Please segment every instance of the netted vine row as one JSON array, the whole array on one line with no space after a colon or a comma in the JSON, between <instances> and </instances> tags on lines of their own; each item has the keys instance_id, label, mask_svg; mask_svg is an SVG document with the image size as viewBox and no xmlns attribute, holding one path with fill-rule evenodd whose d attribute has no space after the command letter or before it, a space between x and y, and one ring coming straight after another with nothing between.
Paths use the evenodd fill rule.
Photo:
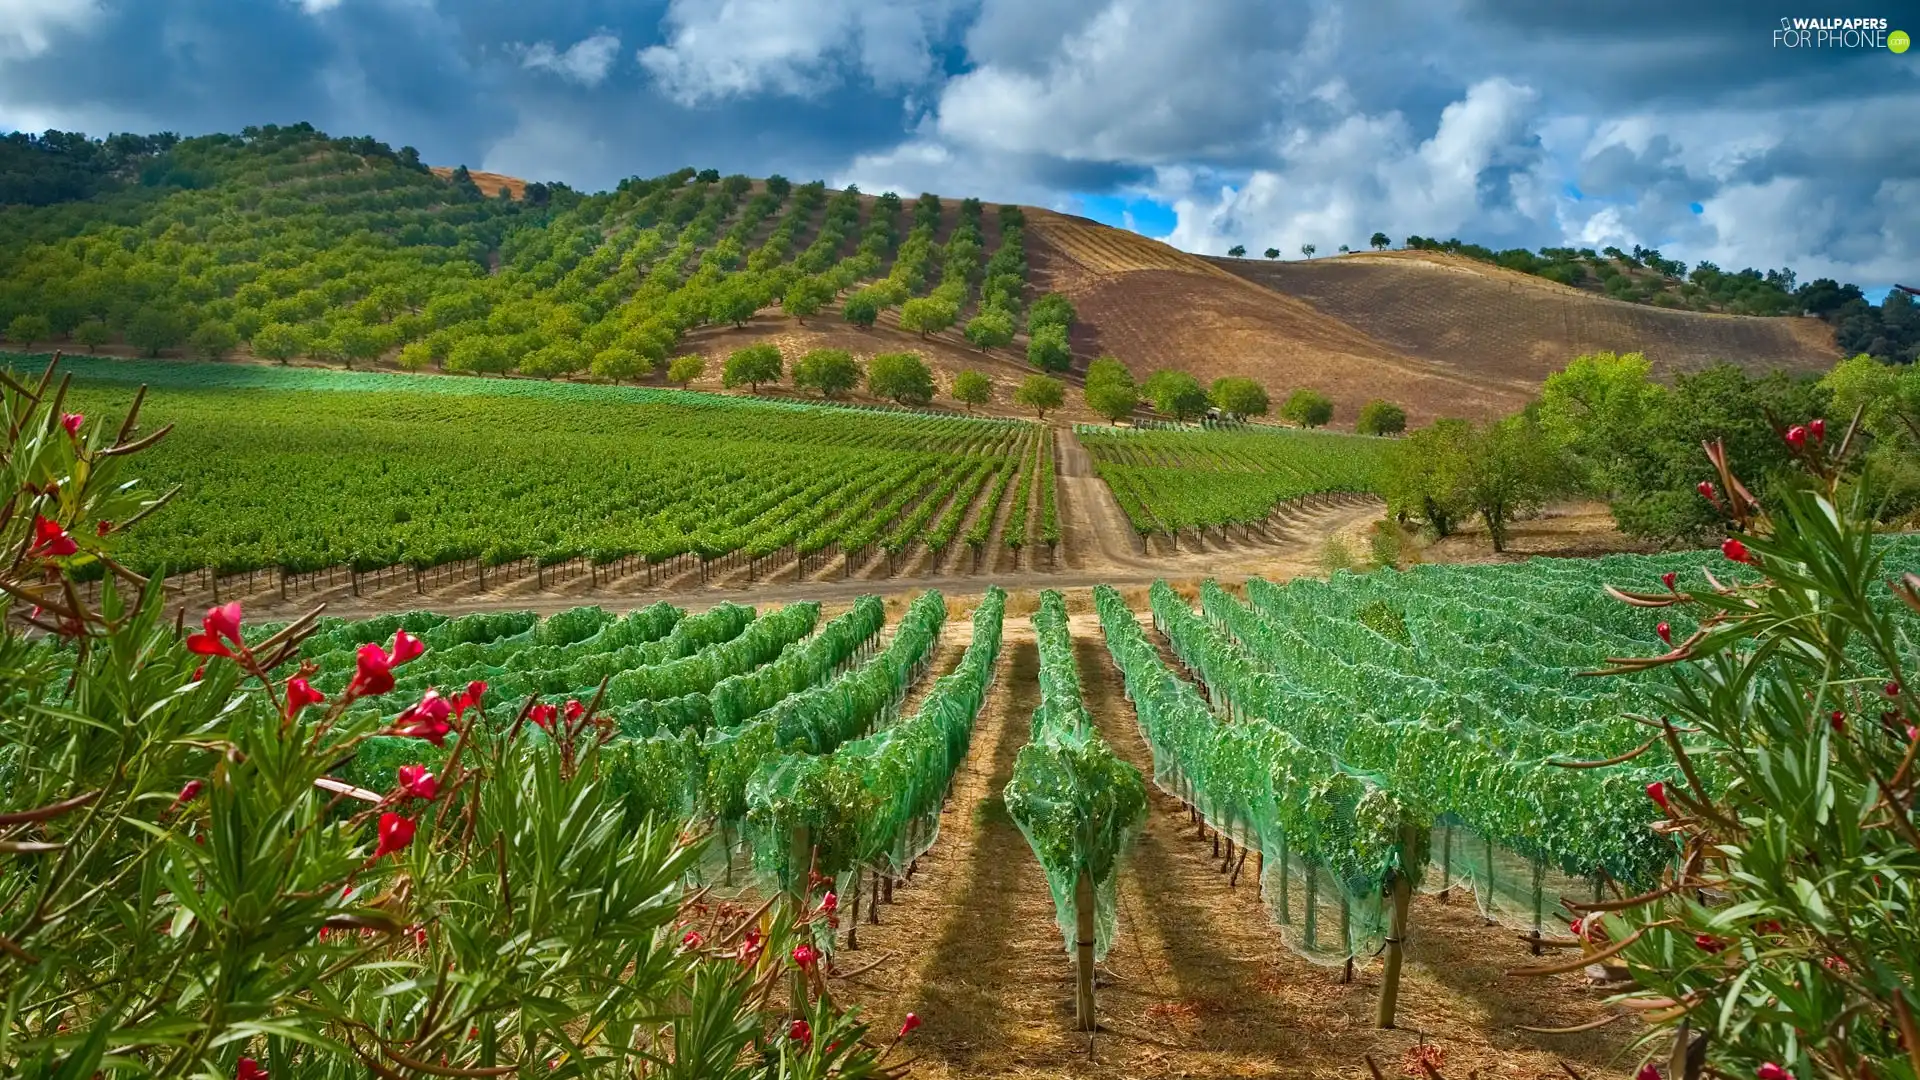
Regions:
<instances>
[{"instance_id":1,"label":"netted vine row","mask_svg":"<svg viewBox=\"0 0 1920 1080\"><path fill-rule=\"evenodd\" d=\"M1095 956L1103 959L1117 935L1117 873L1120 859L1146 818L1146 787L1137 769L1119 758L1097 732L1083 702L1064 597L1058 590L1045 590L1032 620L1038 644L1041 703L1033 715L1031 741L1020 750L1002 796L1008 811L1028 841L1047 876L1065 946L1071 952L1076 941L1077 887L1082 874L1090 877L1094 896Z\"/></svg>"},{"instance_id":2,"label":"netted vine row","mask_svg":"<svg viewBox=\"0 0 1920 1080\"><path fill-rule=\"evenodd\" d=\"M1219 718L1192 685L1169 670L1121 594L1104 584L1093 593L1108 648L1122 675L1140 727L1154 753L1155 784L1196 808L1229 842L1227 859L1233 859L1232 838L1261 852L1260 871L1270 909L1293 947L1312 958L1331 961L1372 954L1389 930L1390 915L1385 899L1396 875L1419 881L1426 871L1428 827L1374 779L1356 771L1328 752L1305 745L1275 723L1250 718L1236 723ZM1190 632L1184 621L1192 618L1176 594L1160 582L1150 592L1154 619ZM1339 931L1322 927L1318 891L1324 879L1338 899Z\"/></svg>"},{"instance_id":3,"label":"netted vine row","mask_svg":"<svg viewBox=\"0 0 1920 1080\"><path fill-rule=\"evenodd\" d=\"M748 793L749 833L759 867L786 883L797 868L790 863L794 830L804 828L813 872L835 877L842 891L858 895L861 875L866 869L897 876L936 840L939 812L955 771L968 752L974 723L990 686L1000 647L1005 593L992 586L974 613L970 644L955 670L936 681L913 716L860 739L846 742L828 754L793 754L761 765Z\"/></svg>"}]
</instances>

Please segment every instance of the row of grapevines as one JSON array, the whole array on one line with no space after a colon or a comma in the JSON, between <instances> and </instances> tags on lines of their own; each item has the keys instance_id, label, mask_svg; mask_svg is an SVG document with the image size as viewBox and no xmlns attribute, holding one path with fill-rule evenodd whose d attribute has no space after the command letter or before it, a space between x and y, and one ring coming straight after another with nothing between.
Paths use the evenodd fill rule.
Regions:
<instances>
[{"instance_id":1,"label":"row of grapevines","mask_svg":"<svg viewBox=\"0 0 1920 1080\"><path fill-rule=\"evenodd\" d=\"M1426 823L1414 818L1379 784L1356 773L1327 752L1304 745L1276 724L1260 721L1232 723L1218 717L1191 684L1169 671L1121 594L1105 585L1095 587L1095 600L1109 652L1122 675L1143 735L1154 751L1156 784L1198 810L1218 831L1260 851L1272 895L1287 896L1296 866L1309 882L1301 950L1341 958L1370 953L1389 928L1388 913L1381 902L1396 875L1423 876L1427 852ZM1344 940L1324 948L1317 939L1317 908L1311 893L1323 871L1342 898ZM1178 596L1159 582L1150 593L1155 622L1180 620ZM1289 904L1281 902L1275 913L1290 924Z\"/></svg>"},{"instance_id":2,"label":"row of grapevines","mask_svg":"<svg viewBox=\"0 0 1920 1080\"><path fill-rule=\"evenodd\" d=\"M1083 875L1090 878L1095 899L1096 957L1104 957L1117 932L1117 881L1119 860L1144 820L1147 807L1145 785L1137 769L1118 758L1097 732L1083 702L1064 597L1056 590L1045 590L1032 620L1038 644L1041 703L1033 716L1031 741L1020 750L1002 796L1010 816L1018 824L1047 875L1060 930L1070 953L1076 940L1077 886Z\"/></svg>"},{"instance_id":3,"label":"row of grapevines","mask_svg":"<svg viewBox=\"0 0 1920 1080\"><path fill-rule=\"evenodd\" d=\"M1041 490L1040 531L1039 538L1051 551L1060 541L1060 533L1055 496L1055 440L1052 432L1049 428L1043 437L1040 476Z\"/></svg>"},{"instance_id":4,"label":"row of grapevines","mask_svg":"<svg viewBox=\"0 0 1920 1080\"><path fill-rule=\"evenodd\" d=\"M1005 593L990 587L973 616L971 641L956 670L937 680L913 716L821 755L799 754L761 764L747 797L750 832L760 864L784 880L791 876L788 839L797 827L807 829L816 873L832 875L857 895L861 867L898 874L933 842L940 805L969 746L974 722L985 700L999 652Z\"/></svg>"},{"instance_id":5,"label":"row of grapevines","mask_svg":"<svg viewBox=\"0 0 1920 1080\"><path fill-rule=\"evenodd\" d=\"M1175 534L1181 530L1263 522L1282 502L1312 494L1380 491L1389 457L1397 445L1377 438L1281 429L1252 429L1189 431L1077 426L1076 432L1137 534Z\"/></svg>"},{"instance_id":6,"label":"row of grapevines","mask_svg":"<svg viewBox=\"0 0 1920 1080\"><path fill-rule=\"evenodd\" d=\"M300 390L203 389L195 365L156 369L142 421L181 425L149 455L151 473L160 485L180 484L184 494L133 531L108 537L117 557L139 572L214 567L224 574L268 567L303 573L346 564L365 571L403 563L422 568L472 559L490 565L530 558L549 564L582 557L603 564L638 556L656 563L690 554L711 560L738 551L758 558L783 550L858 549L888 536L897 551L925 539L939 508L907 524L894 521L914 503L925 477L1012 456L1026 424L859 410L743 406L701 395L652 397L635 409L623 394L549 399L538 395L413 391L422 384L475 384L468 380L376 377L403 392L315 393L305 372L284 372ZM125 381L91 378L93 371L140 365L104 361L75 367L83 380L69 395L74 409L96 413L131 399Z\"/></svg>"}]
</instances>

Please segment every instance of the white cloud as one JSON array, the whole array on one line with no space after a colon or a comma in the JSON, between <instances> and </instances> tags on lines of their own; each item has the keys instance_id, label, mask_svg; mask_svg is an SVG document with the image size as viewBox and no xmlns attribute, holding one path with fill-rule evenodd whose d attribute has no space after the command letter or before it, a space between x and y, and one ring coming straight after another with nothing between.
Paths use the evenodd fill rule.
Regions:
<instances>
[{"instance_id":1,"label":"white cloud","mask_svg":"<svg viewBox=\"0 0 1920 1080\"><path fill-rule=\"evenodd\" d=\"M669 97L686 106L766 93L808 97L839 81L841 61L849 62L880 88L909 87L934 73L931 40L950 17L954 0L909 0L891 4L860 0L672 0L663 22L670 30L667 43L639 50L638 59Z\"/></svg>"},{"instance_id":2,"label":"white cloud","mask_svg":"<svg viewBox=\"0 0 1920 1080\"><path fill-rule=\"evenodd\" d=\"M294 1L306 14L316 16L332 10L338 7L343 0L296 0Z\"/></svg>"},{"instance_id":3,"label":"white cloud","mask_svg":"<svg viewBox=\"0 0 1920 1080\"><path fill-rule=\"evenodd\" d=\"M0 60L34 57L47 51L58 32L83 30L90 26L101 13L100 0L0 0Z\"/></svg>"},{"instance_id":4,"label":"white cloud","mask_svg":"<svg viewBox=\"0 0 1920 1080\"><path fill-rule=\"evenodd\" d=\"M1344 243L1360 248L1375 229L1399 238L1410 232L1450 235L1473 223L1480 230L1502 215L1522 219L1551 210L1533 176L1538 152L1531 129L1538 96L1526 87L1498 78L1481 82L1444 109L1434 134L1421 142L1401 114L1350 115L1326 127L1292 126L1278 138L1278 166L1254 170L1240 186L1206 190L1215 183L1204 174L1164 169L1153 187L1159 197L1174 204L1179 220L1169 240L1189 250L1219 252L1236 243L1262 249L1270 245L1289 253L1310 242L1325 253ZM1513 229L1523 221L1501 223Z\"/></svg>"},{"instance_id":5,"label":"white cloud","mask_svg":"<svg viewBox=\"0 0 1920 1080\"><path fill-rule=\"evenodd\" d=\"M553 45L544 41L522 48L521 53L523 68L545 70L586 87L593 87L604 81L619 53L621 39L609 33L599 32L580 41L563 51L556 51Z\"/></svg>"},{"instance_id":6,"label":"white cloud","mask_svg":"<svg viewBox=\"0 0 1920 1080\"><path fill-rule=\"evenodd\" d=\"M1271 5L1253 0L1216 0L1208 3L1162 0L1112 0L1062 39L1046 63L1034 66L1025 52L1015 51L1015 63L1000 64L991 55L945 85L938 104L938 130L942 138L983 150L1052 155L1073 160L1167 162L1186 156L1227 152L1261 136L1282 83L1288 39L1305 35L1304 48L1311 48L1313 24L1284 19ZM1011 34L996 23L989 46L1004 49Z\"/></svg>"}]
</instances>

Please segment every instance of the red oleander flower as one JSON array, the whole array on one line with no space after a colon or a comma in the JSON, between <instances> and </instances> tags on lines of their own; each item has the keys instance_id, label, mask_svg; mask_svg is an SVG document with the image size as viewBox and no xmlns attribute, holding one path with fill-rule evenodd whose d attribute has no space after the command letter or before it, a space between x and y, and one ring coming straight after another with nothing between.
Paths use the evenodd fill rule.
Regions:
<instances>
[{"instance_id":1,"label":"red oleander flower","mask_svg":"<svg viewBox=\"0 0 1920 1080\"><path fill-rule=\"evenodd\" d=\"M84 413L63 413L61 419L61 425L71 437L78 438L85 421Z\"/></svg>"},{"instance_id":2,"label":"red oleander flower","mask_svg":"<svg viewBox=\"0 0 1920 1080\"><path fill-rule=\"evenodd\" d=\"M558 710L554 705L546 703L536 703L530 709L528 715L530 720L543 730L551 733L555 724L558 714Z\"/></svg>"},{"instance_id":3,"label":"red oleander flower","mask_svg":"<svg viewBox=\"0 0 1920 1080\"><path fill-rule=\"evenodd\" d=\"M1724 556L1729 560L1740 563L1751 563L1753 559L1751 554L1745 545L1738 539L1728 538L1723 542L1721 549Z\"/></svg>"},{"instance_id":4,"label":"red oleander flower","mask_svg":"<svg viewBox=\"0 0 1920 1080\"><path fill-rule=\"evenodd\" d=\"M453 699L453 713L456 719L463 717L465 710L478 706L487 690L487 684L483 681L476 680L469 683L466 689Z\"/></svg>"},{"instance_id":5,"label":"red oleander flower","mask_svg":"<svg viewBox=\"0 0 1920 1080\"><path fill-rule=\"evenodd\" d=\"M1656 633L1663 641L1671 645L1671 628L1668 623L1663 621L1658 624L1656 628Z\"/></svg>"},{"instance_id":6,"label":"red oleander flower","mask_svg":"<svg viewBox=\"0 0 1920 1080\"><path fill-rule=\"evenodd\" d=\"M378 841L373 858L378 859L386 855L404 850L414 839L417 827L415 822L391 811L382 813L377 826Z\"/></svg>"},{"instance_id":7,"label":"red oleander flower","mask_svg":"<svg viewBox=\"0 0 1920 1080\"><path fill-rule=\"evenodd\" d=\"M1794 1080L1791 1072L1773 1062L1762 1063L1756 1072L1756 1080Z\"/></svg>"},{"instance_id":8,"label":"red oleander flower","mask_svg":"<svg viewBox=\"0 0 1920 1080\"><path fill-rule=\"evenodd\" d=\"M1824 442L1825 424L1824 419L1817 418L1810 421L1807 426L1816 441Z\"/></svg>"},{"instance_id":9,"label":"red oleander flower","mask_svg":"<svg viewBox=\"0 0 1920 1080\"><path fill-rule=\"evenodd\" d=\"M235 1080L268 1080L269 1072L254 1059L249 1057L243 1057L238 1060L235 1073Z\"/></svg>"},{"instance_id":10,"label":"red oleander flower","mask_svg":"<svg viewBox=\"0 0 1920 1080\"><path fill-rule=\"evenodd\" d=\"M1649 783L1646 787L1646 792L1649 798L1654 802L1665 812L1672 813L1665 787L1663 782L1656 781Z\"/></svg>"},{"instance_id":11,"label":"red oleander flower","mask_svg":"<svg viewBox=\"0 0 1920 1080\"><path fill-rule=\"evenodd\" d=\"M796 1019L790 1025L788 1031L789 1039L800 1044L803 1049L809 1049L813 1038L810 1026L806 1020Z\"/></svg>"},{"instance_id":12,"label":"red oleander flower","mask_svg":"<svg viewBox=\"0 0 1920 1080\"><path fill-rule=\"evenodd\" d=\"M1727 942L1712 935L1704 934L1697 935L1694 941L1695 945L1702 950L1711 954L1720 952L1726 947Z\"/></svg>"},{"instance_id":13,"label":"red oleander flower","mask_svg":"<svg viewBox=\"0 0 1920 1080\"><path fill-rule=\"evenodd\" d=\"M701 949L705 942L704 936L697 931L688 931L682 938L680 945L683 950Z\"/></svg>"},{"instance_id":14,"label":"red oleander flower","mask_svg":"<svg viewBox=\"0 0 1920 1080\"><path fill-rule=\"evenodd\" d=\"M309 705L324 704L325 698L323 694L311 686L307 679L301 676L294 676L286 683L286 716L292 717Z\"/></svg>"},{"instance_id":15,"label":"red oleander flower","mask_svg":"<svg viewBox=\"0 0 1920 1080\"><path fill-rule=\"evenodd\" d=\"M1789 428L1784 435L1785 441L1796 450L1803 448L1808 438L1808 432L1805 426L1796 425Z\"/></svg>"},{"instance_id":16,"label":"red oleander flower","mask_svg":"<svg viewBox=\"0 0 1920 1080\"><path fill-rule=\"evenodd\" d=\"M1671 570L1662 575L1661 579L1666 588L1670 591L1674 591L1677 578L1677 574Z\"/></svg>"},{"instance_id":17,"label":"red oleander flower","mask_svg":"<svg viewBox=\"0 0 1920 1080\"><path fill-rule=\"evenodd\" d=\"M425 645L403 629L396 632L390 652L392 666L403 665L425 653Z\"/></svg>"},{"instance_id":18,"label":"red oleander flower","mask_svg":"<svg viewBox=\"0 0 1920 1080\"><path fill-rule=\"evenodd\" d=\"M438 779L421 764L409 764L396 767L397 787L407 797L431 801L438 795Z\"/></svg>"},{"instance_id":19,"label":"red oleander flower","mask_svg":"<svg viewBox=\"0 0 1920 1080\"><path fill-rule=\"evenodd\" d=\"M764 948L765 941L764 936L758 928L748 930L743 939L736 953L736 957L743 966L751 966L757 962Z\"/></svg>"},{"instance_id":20,"label":"red oleander flower","mask_svg":"<svg viewBox=\"0 0 1920 1080\"><path fill-rule=\"evenodd\" d=\"M233 657L233 652L221 639L235 647L245 647L241 635L241 606L237 601L208 609L203 619L203 633L191 635L187 640L189 650L199 655Z\"/></svg>"},{"instance_id":21,"label":"red oleander flower","mask_svg":"<svg viewBox=\"0 0 1920 1080\"><path fill-rule=\"evenodd\" d=\"M108 536L112 531L114 527L112 522L105 520L100 520L96 526L96 536L102 538Z\"/></svg>"},{"instance_id":22,"label":"red oleander flower","mask_svg":"<svg viewBox=\"0 0 1920 1080\"><path fill-rule=\"evenodd\" d=\"M173 806L179 806L192 802L204 791L204 781L200 779L193 779L184 784L177 796Z\"/></svg>"},{"instance_id":23,"label":"red oleander flower","mask_svg":"<svg viewBox=\"0 0 1920 1080\"><path fill-rule=\"evenodd\" d=\"M445 737L453 730L448 719L451 713L451 704L434 689L428 689L419 703L403 711L396 719L393 734L425 739L437 747L444 746Z\"/></svg>"},{"instance_id":24,"label":"red oleander flower","mask_svg":"<svg viewBox=\"0 0 1920 1080\"><path fill-rule=\"evenodd\" d=\"M817 964L820 956L819 951L812 945L803 943L794 947L792 951L792 957L796 964L803 969L811 969Z\"/></svg>"},{"instance_id":25,"label":"red oleander flower","mask_svg":"<svg viewBox=\"0 0 1920 1080\"><path fill-rule=\"evenodd\" d=\"M583 716L586 710L584 705L576 699L570 699L565 703L564 715L569 724L576 722Z\"/></svg>"},{"instance_id":26,"label":"red oleander flower","mask_svg":"<svg viewBox=\"0 0 1920 1080\"><path fill-rule=\"evenodd\" d=\"M391 670L393 662L386 650L376 643L366 643L359 647L356 663L356 672L348 687L347 694L349 698L387 693L394 688L394 680Z\"/></svg>"},{"instance_id":27,"label":"red oleander flower","mask_svg":"<svg viewBox=\"0 0 1920 1080\"><path fill-rule=\"evenodd\" d=\"M1708 481L1702 481L1695 487L1700 495L1711 502L1717 502L1717 491L1714 485Z\"/></svg>"},{"instance_id":28,"label":"red oleander flower","mask_svg":"<svg viewBox=\"0 0 1920 1080\"><path fill-rule=\"evenodd\" d=\"M1834 710L1830 715L1830 723L1834 732L1839 733L1844 730L1845 722L1845 713L1841 710Z\"/></svg>"},{"instance_id":29,"label":"red oleander flower","mask_svg":"<svg viewBox=\"0 0 1920 1080\"><path fill-rule=\"evenodd\" d=\"M833 892L829 891L823 897L820 904L820 909L825 912L832 913L837 910L837 895Z\"/></svg>"},{"instance_id":30,"label":"red oleander flower","mask_svg":"<svg viewBox=\"0 0 1920 1080\"><path fill-rule=\"evenodd\" d=\"M40 515L36 515L34 523L35 540L28 553L32 557L63 557L75 554L79 547L60 524Z\"/></svg>"},{"instance_id":31,"label":"red oleander flower","mask_svg":"<svg viewBox=\"0 0 1920 1080\"><path fill-rule=\"evenodd\" d=\"M899 1037L903 1038L921 1026L921 1020L915 1013L909 1012L905 1017L899 1032Z\"/></svg>"},{"instance_id":32,"label":"red oleander flower","mask_svg":"<svg viewBox=\"0 0 1920 1080\"><path fill-rule=\"evenodd\" d=\"M1647 1063L1638 1070L1635 1076L1635 1080L1661 1080L1661 1075L1657 1067L1651 1063Z\"/></svg>"}]
</instances>

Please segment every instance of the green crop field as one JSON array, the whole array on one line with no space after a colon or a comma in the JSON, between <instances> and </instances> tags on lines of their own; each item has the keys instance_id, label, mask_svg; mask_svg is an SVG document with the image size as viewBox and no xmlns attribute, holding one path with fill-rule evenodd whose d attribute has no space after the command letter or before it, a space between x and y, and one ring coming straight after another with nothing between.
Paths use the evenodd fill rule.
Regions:
<instances>
[{"instance_id":1,"label":"green crop field","mask_svg":"<svg viewBox=\"0 0 1920 1080\"><path fill-rule=\"evenodd\" d=\"M1245 429L1194 431L1081 426L1075 430L1138 536L1177 534L1181 530L1263 522L1279 504L1302 496L1332 492L1375 492L1380 489L1386 464L1396 445L1391 440L1342 434L1278 429Z\"/></svg>"},{"instance_id":2,"label":"green crop field","mask_svg":"<svg viewBox=\"0 0 1920 1080\"><path fill-rule=\"evenodd\" d=\"M179 484L182 494L113 544L135 570L217 570L426 567L475 558L492 565L529 557L548 564L584 557L602 565L625 559L812 556L832 552L900 554L919 544L938 552L957 541L984 546L989 532L968 519L991 522L1010 485L999 481L1031 469L1038 429L1025 422L774 402L671 391L493 379L339 373L242 365L70 358L62 368L76 378L65 408L118 422L140 383L150 387L139 419L144 432L172 423L175 429L141 460L144 483L162 489ZM44 362L15 357L18 371Z\"/></svg>"}]
</instances>

